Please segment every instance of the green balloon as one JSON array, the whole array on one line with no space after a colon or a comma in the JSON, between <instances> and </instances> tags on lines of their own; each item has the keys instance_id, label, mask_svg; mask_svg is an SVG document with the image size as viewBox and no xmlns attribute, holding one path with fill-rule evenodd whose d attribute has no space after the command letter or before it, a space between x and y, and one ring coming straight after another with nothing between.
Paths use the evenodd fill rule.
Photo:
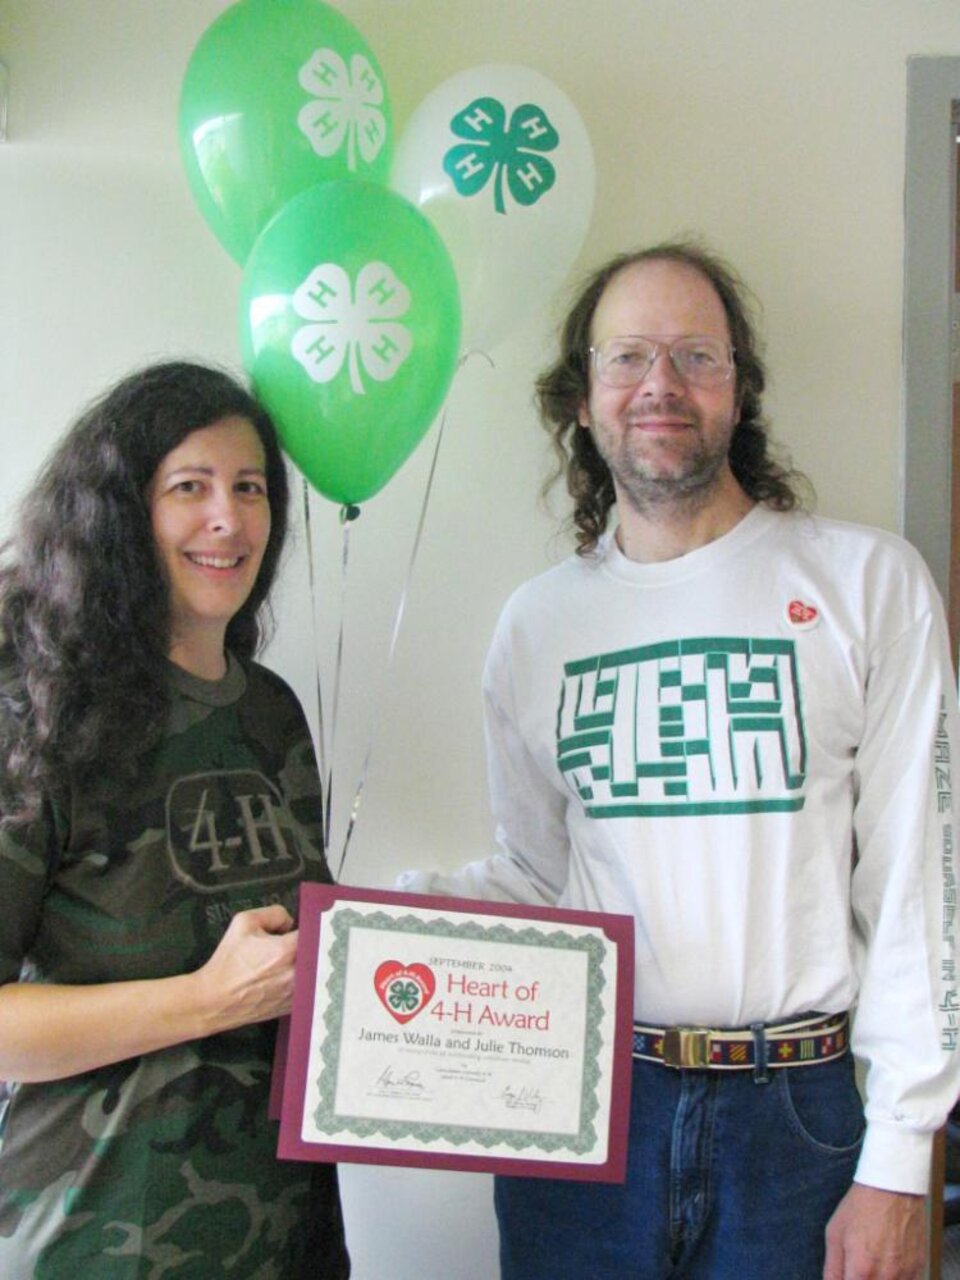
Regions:
<instances>
[{"instance_id":1,"label":"green balloon","mask_svg":"<svg viewBox=\"0 0 960 1280\"><path fill-rule=\"evenodd\" d=\"M241 304L241 340L244 360L257 392L273 416L287 452L319 493L343 504L361 503L380 490L409 456L438 413L458 362L461 312L456 276L445 246L431 224L409 202L386 188L361 181L325 182L295 198L269 224L252 250L244 275Z\"/></svg>"},{"instance_id":2,"label":"green balloon","mask_svg":"<svg viewBox=\"0 0 960 1280\"><path fill-rule=\"evenodd\" d=\"M369 46L348 20L321 0L238 0L204 32L188 64L182 88L179 113L179 140L189 185L198 208L225 249L242 265L262 228L293 196L319 183L350 177L387 183L393 142L392 120L382 72Z\"/></svg>"}]
</instances>

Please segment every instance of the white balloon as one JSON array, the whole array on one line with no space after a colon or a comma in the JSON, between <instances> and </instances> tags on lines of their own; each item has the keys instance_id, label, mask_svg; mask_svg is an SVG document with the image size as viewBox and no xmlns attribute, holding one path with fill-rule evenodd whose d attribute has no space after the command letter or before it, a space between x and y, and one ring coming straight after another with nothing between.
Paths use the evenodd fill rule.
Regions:
<instances>
[{"instance_id":1,"label":"white balloon","mask_svg":"<svg viewBox=\"0 0 960 1280\"><path fill-rule=\"evenodd\" d=\"M594 194L594 160L586 128L570 99L544 75L519 65L489 64L455 74L431 92L411 116L396 145L389 185L419 208L440 233L454 262L461 291L463 351L486 350L517 328L554 293L566 275L581 246L590 223Z\"/></svg>"}]
</instances>

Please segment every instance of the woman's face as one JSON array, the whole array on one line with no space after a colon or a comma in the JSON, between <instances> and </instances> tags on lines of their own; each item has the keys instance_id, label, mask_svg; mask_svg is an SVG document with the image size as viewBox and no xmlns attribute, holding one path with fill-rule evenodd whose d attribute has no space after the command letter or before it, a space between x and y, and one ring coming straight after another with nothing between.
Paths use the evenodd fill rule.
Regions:
<instances>
[{"instance_id":1,"label":"woman's face","mask_svg":"<svg viewBox=\"0 0 960 1280\"><path fill-rule=\"evenodd\" d=\"M160 462L148 488L153 534L170 592L172 627L171 658L177 650L190 651L197 647L221 654L226 626L247 600L257 578L271 528L264 449L254 428L246 418L232 415L191 433Z\"/></svg>"}]
</instances>

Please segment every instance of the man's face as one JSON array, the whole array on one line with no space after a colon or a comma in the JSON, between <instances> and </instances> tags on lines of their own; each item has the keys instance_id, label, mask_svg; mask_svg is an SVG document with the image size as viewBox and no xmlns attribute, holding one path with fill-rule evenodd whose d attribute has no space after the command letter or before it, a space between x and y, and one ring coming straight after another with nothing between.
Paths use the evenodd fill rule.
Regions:
<instances>
[{"instance_id":1,"label":"man's face","mask_svg":"<svg viewBox=\"0 0 960 1280\"><path fill-rule=\"evenodd\" d=\"M605 386L591 366L589 396L580 409L580 425L591 430L598 451L611 470L619 502L628 501L637 511L697 495L706 498L728 467L727 454L739 411L735 376L717 387L703 388L682 381L664 348L644 378L631 388ZM591 339L593 347L611 338L632 335L667 341L683 336L708 336L731 342L724 307L709 280L693 267L669 261L653 260L627 267L610 281L594 314Z\"/></svg>"}]
</instances>

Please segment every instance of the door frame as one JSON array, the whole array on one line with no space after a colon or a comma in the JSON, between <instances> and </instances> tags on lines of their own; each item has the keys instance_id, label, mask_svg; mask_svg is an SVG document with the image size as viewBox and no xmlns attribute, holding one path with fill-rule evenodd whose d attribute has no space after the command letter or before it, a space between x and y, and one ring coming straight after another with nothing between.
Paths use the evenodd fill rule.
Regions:
<instances>
[{"instance_id":1,"label":"door frame","mask_svg":"<svg viewBox=\"0 0 960 1280\"><path fill-rule=\"evenodd\" d=\"M945 600L949 596L952 500L952 379L951 340L954 295L953 258L955 215L954 148L951 104L960 98L960 57L910 57L907 63L907 100L903 344L903 439L901 524L905 536L921 551Z\"/></svg>"},{"instance_id":2,"label":"door frame","mask_svg":"<svg viewBox=\"0 0 960 1280\"><path fill-rule=\"evenodd\" d=\"M907 61L907 87L903 341L903 432L901 522L903 533L922 553L944 599L951 624L953 658L956 665L960 635L960 579L954 566L960 558L960 434L953 418L958 403L953 380L960 377L960 310L957 306L957 134L954 104L960 101L960 57L917 57ZM928 1279L939 1280L942 1271L945 1134L942 1129L935 1137L929 1208Z\"/></svg>"}]
</instances>

